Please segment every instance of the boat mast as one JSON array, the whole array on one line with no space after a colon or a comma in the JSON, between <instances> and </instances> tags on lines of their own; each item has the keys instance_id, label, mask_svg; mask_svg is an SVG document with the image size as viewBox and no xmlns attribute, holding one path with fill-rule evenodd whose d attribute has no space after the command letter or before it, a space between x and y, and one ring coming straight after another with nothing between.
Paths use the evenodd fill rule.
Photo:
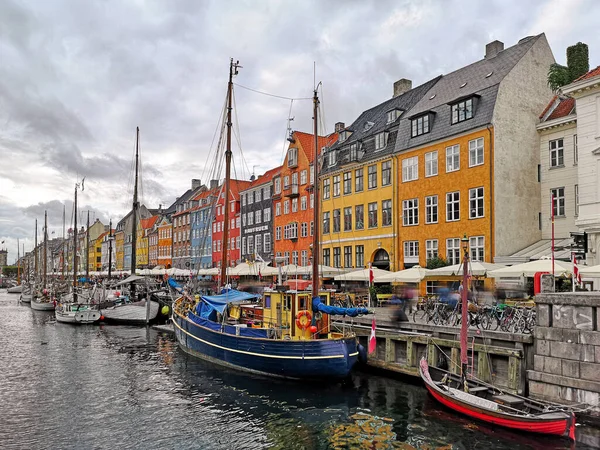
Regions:
<instances>
[{"instance_id":1,"label":"boat mast","mask_svg":"<svg viewBox=\"0 0 600 450\"><path fill-rule=\"evenodd\" d=\"M38 275L38 253L37 232L38 227L37 223L37 218L35 221L35 232L34 261L34 283Z\"/></svg>"},{"instance_id":2,"label":"boat mast","mask_svg":"<svg viewBox=\"0 0 600 450\"><path fill-rule=\"evenodd\" d=\"M234 62L232 57L230 63L227 97L227 122L226 147L225 156L226 168L224 190L224 222L223 227L221 273L221 283L225 286L228 261L229 222L229 210L230 178L232 151L231 152L232 104L232 97L233 85L232 80L233 76L238 74L239 61Z\"/></svg>"},{"instance_id":3,"label":"boat mast","mask_svg":"<svg viewBox=\"0 0 600 450\"><path fill-rule=\"evenodd\" d=\"M112 258L112 219L110 219L109 224L109 234L108 238L109 244L109 253L108 272L108 279L110 280L111 276Z\"/></svg>"},{"instance_id":4,"label":"boat mast","mask_svg":"<svg viewBox=\"0 0 600 450\"><path fill-rule=\"evenodd\" d=\"M76 267L77 259L77 202L77 191L78 185L76 182L75 186L74 203L74 222L73 245L73 302L77 304L77 293L76 289L77 283L77 271Z\"/></svg>"},{"instance_id":5,"label":"boat mast","mask_svg":"<svg viewBox=\"0 0 600 450\"><path fill-rule=\"evenodd\" d=\"M62 259L62 265L61 270L62 274L61 278L64 282L65 276L65 247L66 243L65 236L65 211L66 207L67 206L63 205L63 222L62 243L61 251Z\"/></svg>"},{"instance_id":6,"label":"boat mast","mask_svg":"<svg viewBox=\"0 0 600 450\"><path fill-rule=\"evenodd\" d=\"M312 298L319 297L319 221L319 207L320 203L319 190L319 183L318 179L319 173L318 167L319 167L318 129L318 109L319 101L317 93L317 89L315 86L313 100L313 117L314 139L314 157L313 166L314 170L313 187L314 200L313 217L314 226L312 248Z\"/></svg>"},{"instance_id":7,"label":"boat mast","mask_svg":"<svg viewBox=\"0 0 600 450\"><path fill-rule=\"evenodd\" d=\"M136 127L136 144L135 167L135 178L133 202L132 215L132 227L131 264L130 268L132 276L136 274L136 251L137 229L137 220L138 198L138 171L139 149L139 127ZM130 289L130 294L132 298L135 293L135 284L131 282Z\"/></svg>"},{"instance_id":8,"label":"boat mast","mask_svg":"<svg viewBox=\"0 0 600 450\"><path fill-rule=\"evenodd\" d=\"M87 220L86 241L87 241L86 248L86 282L90 283L89 282L89 243L90 245L89 229L90 225L89 224L89 215L90 211L88 209L87 214Z\"/></svg>"},{"instance_id":9,"label":"boat mast","mask_svg":"<svg viewBox=\"0 0 600 450\"><path fill-rule=\"evenodd\" d=\"M18 253L17 262L17 283L18 285L21 284L20 279L20 245L18 237L17 239L17 249Z\"/></svg>"},{"instance_id":10,"label":"boat mast","mask_svg":"<svg viewBox=\"0 0 600 450\"><path fill-rule=\"evenodd\" d=\"M45 211L44 237L44 244L43 259L44 257L43 266L43 288L45 289L47 286L47 211Z\"/></svg>"},{"instance_id":11,"label":"boat mast","mask_svg":"<svg viewBox=\"0 0 600 450\"><path fill-rule=\"evenodd\" d=\"M468 359L467 350L468 320L468 298L467 294L468 288L468 268L469 264L468 239L465 234L461 240L463 245L464 252L463 259L463 276L461 296L461 326L460 339L461 361L461 368L463 383L466 379L467 373L467 367Z\"/></svg>"}]
</instances>

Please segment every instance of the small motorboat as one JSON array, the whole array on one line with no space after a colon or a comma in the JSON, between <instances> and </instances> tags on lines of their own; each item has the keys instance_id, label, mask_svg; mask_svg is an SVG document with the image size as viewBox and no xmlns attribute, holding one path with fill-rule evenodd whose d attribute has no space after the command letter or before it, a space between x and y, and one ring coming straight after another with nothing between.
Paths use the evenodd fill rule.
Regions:
<instances>
[{"instance_id":1,"label":"small motorboat","mask_svg":"<svg viewBox=\"0 0 600 450\"><path fill-rule=\"evenodd\" d=\"M66 323L78 325L81 324L91 324L99 321L101 316L99 309L94 309L91 305L75 303L63 303L56 306L55 313L56 321L62 323Z\"/></svg>"}]
</instances>

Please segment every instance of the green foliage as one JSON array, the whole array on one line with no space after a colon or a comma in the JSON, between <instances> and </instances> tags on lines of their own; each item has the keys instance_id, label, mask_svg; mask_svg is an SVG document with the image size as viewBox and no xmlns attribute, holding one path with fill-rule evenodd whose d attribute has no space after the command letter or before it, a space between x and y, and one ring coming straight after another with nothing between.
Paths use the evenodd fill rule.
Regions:
<instances>
[{"instance_id":1,"label":"green foliage","mask_svg":"<svg viewBox=\"0 0 600 450\"><path fill-rule=\"evenodd\" d=\"M567 48L567 64L569 73L570 83L589 71L589 54L588 47L585 43L580 42Z\"/></svg>"},{"instance_id":2,"label":"green foliage","mask_svg":"<svg viewBox=\"0 0 600 450\"><path fill-rule=\"evenodd\" d=\"M550 66L548 74L548 85L552 90L553 92L557 92L561 87L566 85L570 83L569 69L566 67L556 63L555 63Z\"/></svg>"},{"instance_id":3,"label":"green foliage","mask_svg":"<svg viewBox=\"0 0 600 450\"><path fill-rule=\"evenodd\" d=\"M18 269L17 266L5 266L2 268L2 272L3 276L10 277L16 277Z\"/></svg>"},{"instance_id":4,"label":"green foliage","mask_svg":"<svg viewBox=\"0 0 600 450\"><path fill-rule=\"evenodd\" d=\"M434 269L442 267L448 266L448 264L446 260L442 257L438 256L427 260L426 268L429 269Z\"/></svg>"}]
</instances>

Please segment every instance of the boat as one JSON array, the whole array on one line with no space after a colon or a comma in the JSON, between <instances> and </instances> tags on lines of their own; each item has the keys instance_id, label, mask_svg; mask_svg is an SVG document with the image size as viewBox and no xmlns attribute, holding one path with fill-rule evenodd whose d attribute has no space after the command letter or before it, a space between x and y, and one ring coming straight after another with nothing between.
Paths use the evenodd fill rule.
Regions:
<instances>
[{"instance_id":1,"label":"boat","mask_svg":"<svg viewBox=\"0 0 600 450\"><path fill-rule=\"evenodd\" d=\"M18 294L23 292L23 286L22 284L18 284L20 285L13 286L7 289L7 293Z\"/></svg>"},{"instance_id":2,"label":"boat","mask_svg":"<svg viewBox=\"0 0 600 450\"><path fill-rule=\"evenodd\" d=\"M143 280L143 285L149 292L147 278L136 276L136 242L138 209L139 205L138 200L138 178L139 156L139 126L136 131L135 177L132 214L132 240L131 263L131 271L132 275L115 286L130 285L130 296L121 301L120 297L114 302L100 309L102 321L109 323L132 325L147 325L157 320L159 315L160 305L148 291L140 300L135 301L136 284Z\"/></svg>"},{"instance_id":3,"label":"boat","mask_svg":"<svg viewBox=\"0 0 600 450\"><path fill-rule=\"evenodd\" d=\"M27 285L25 285L22 292L20 297L20 301L23 303L31 303L32 299L33 299L33 295L31 286Z\"/></svg>"},{"instance_id":4,"label":"boat","mask_svg":"<svg viewBox=\"0 0 600 450\"><path fill-rule=\"evenodd\" d=\"M34 296L31 302L31 308L40 311L54 311L57 302L52 298L51 291L47 287L47 211L45 211L44 239L43 264L43 269L42 296Z\"/></svg>"},{"instance_id":5,"label":"boat","mask_svg":"<svg viewBox=\"0 0 600 450\"><path fill-rule=\"evenodd\" d=\"M99 321L101 316L99 311L91 306L91 305L75 303L62 303L57 306L55 310L55 315L57 322L73 324L91 324Z\"/></svg>"},{"instance_id":6,"label":"boat","mask_svg":"<svg viewBox=\"0 0 600 450\"><path fill-rule=\"evenodd\" d=\"M338 380L346 378L359 359L366 360L366 351L358 342L354 333L346 329L334 330L329 319L331 315L346 315L353 316L370 313L366 308L339 308L330 306L332 292L319 290L318 257L318 239L319 209L317 200L314 209L315 231L313 241L313 256L312 291L301 292L282 288L265 291L262 296L225 288L216 296L192 296L170 278L168 284L182 295L173 304L173 324L177 340L181 349L192 356L235 369L267 376L299 380ZM239 63L230 60L228 89L227 130L225 161L224 205L229 203L229 190L231 157L231 121L233 76L238 74ZM317 126L318 98L316 87L314 92L315 172L314 180L318 180L318 139ZM222 256L220 282L226 286L228 261L227 244L222 247ZM223 242L228 243L229 208L225 208Z\"/></svg>"},{"instance_id":7,"label":"boat","mask_svg":"<svg viewBox=\"0 0 600 450\"><path fill-rule=\"evenodd\" d=\"M540 401L508 392L477 379L467 372L467 340L468 326L467 311L468 307L467 296L468 288L463 288L461 296L461 314L460 348L461 358L460 373L455 374L440 368L429 366L427 359L423 356L419 365L419 373L428 391L438 402L456 412L487 423L525 432L562 436L575 440L576 418L574 412L565 406ZM465 247L463 261L463 286L468 286L469 268L469 254L465 244L469 242L465 235L463 242Z\"/></svg>"}]
</instances>

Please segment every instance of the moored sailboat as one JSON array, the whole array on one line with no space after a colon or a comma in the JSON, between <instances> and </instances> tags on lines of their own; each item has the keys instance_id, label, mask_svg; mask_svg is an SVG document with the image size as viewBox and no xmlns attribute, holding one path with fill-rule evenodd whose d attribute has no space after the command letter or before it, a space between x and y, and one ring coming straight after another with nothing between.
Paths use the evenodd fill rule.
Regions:
<instances>
[{"instance_id":1,"label":"moored sailboat","mask_svg":"<svg viewBox=\"0 0 600 450\"><path fill-rule=\"evenodd\" d=\"M44 237L43 266L43 277L42 288L41 296L34 296L31 302L31 308L35 310L42 311L54 311L55 307L55 301L52 297L50 292L47 286L47 210L45 213Z\"/></svg>"},{"instance_id":2,"label":"moored sailboat","mask_svg":"<svg viewBox=\"0 0 600 450\"><path fill-rule=\"evenodd\" d=\"M457 412L487 423L521 431L570 437L574 441L576 421L574 412L563 406L540 401L511 393L479 380L468 374L467 367L467 337L469 321L467 317L468 304L467 297L469 254L465 244L469 241L466 237L462 239L465 245L463 261L463 283L461 307L462 317L461 321L460 344L461 361L460 374L455 374L436 367L430 367L425 357L421 359L419 369L421 378L430 394L443 405Z\"/></svg>"},{"instance_id":3,"label":"moored sailboat","mask_svg":"<svg viewBox=\"0 0 600 450\"><path fill-rule=\"evenodd\" d=\"M330 321L330 314L355 315L369 313L365 308L335 308L330 306L330 292L319 290L318 261L318 200L314 208L313 269L312 292L269 290L259 299L258 295L226 289L220 295L199 297L199 301L185 293L174 302L173 322L178 343L184 351L196 357L237 369L269 376L296 379L334 380L346 377L359 359L360 347L354 334L347 330L334 331ZM238 73L239 63L231 60L230 65L227 98L227 133L225 159L223 242L220 280L224 285L227 279L229 210L231 151L231 121L233 78ZM314 180L318 180L318 162L317 127L318 98L316 88L314 92L315 172Z\"/></svg>"}]
</instances>

